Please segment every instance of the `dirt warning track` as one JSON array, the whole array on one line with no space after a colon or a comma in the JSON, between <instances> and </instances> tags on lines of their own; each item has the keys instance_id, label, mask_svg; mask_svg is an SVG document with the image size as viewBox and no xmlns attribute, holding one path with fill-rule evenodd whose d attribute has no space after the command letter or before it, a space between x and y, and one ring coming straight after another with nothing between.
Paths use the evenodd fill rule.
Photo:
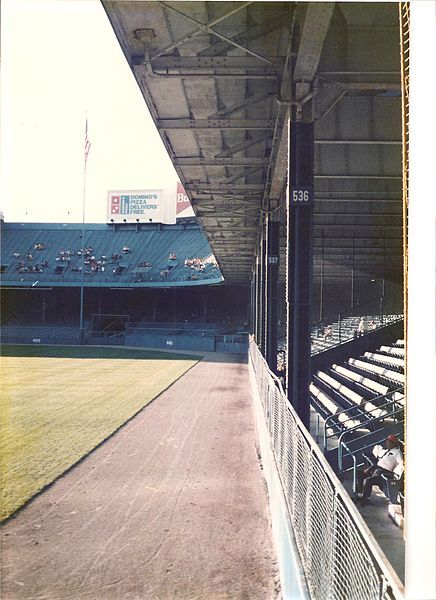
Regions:
<instances>
[{"instance_id":1,"label":"dirt warning track","mask_svg":"<svg viewBox=\"0 0 436 600\"><path fill-rule=\"evenodd\" d=\"M21 511L2 527L2 600L30 599L41 600L133 600L146 599L169 600L274 599L280 596L275 554L272 545L266 490L256 451L256 436L249 389L247 365L236 355L210 354L193 368L110 439Z\"/></svg>"}]
</instances>

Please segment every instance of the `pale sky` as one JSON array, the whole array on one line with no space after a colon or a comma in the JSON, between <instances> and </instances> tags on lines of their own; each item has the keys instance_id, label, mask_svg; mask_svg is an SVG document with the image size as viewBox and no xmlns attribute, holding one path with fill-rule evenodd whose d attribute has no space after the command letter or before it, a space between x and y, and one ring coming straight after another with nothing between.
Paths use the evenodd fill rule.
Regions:
<instances>
[{"instance_id":1,"label":"pale sky","mask_svg":"<svg viewBox=\"0 0 436 600\"><path fill-rule=\"evenodd\" d=\"M86 222L106 222L107 191L112 190L137 190L151 188L175 187L178 178L150 116L147 107L99 0L2 0L1 174L0 207L7 222L81 222L83 195L83 158L85 115L88 114L88 134L92 144L87 163L85 217Z\"/></svg>"}]
</instances>

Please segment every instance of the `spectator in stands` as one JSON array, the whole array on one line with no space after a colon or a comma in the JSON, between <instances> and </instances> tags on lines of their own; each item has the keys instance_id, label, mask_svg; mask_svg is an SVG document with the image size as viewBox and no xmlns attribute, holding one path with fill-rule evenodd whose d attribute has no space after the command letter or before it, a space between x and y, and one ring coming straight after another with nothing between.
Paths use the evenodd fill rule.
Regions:
<instances>
[{"instance_id":1,"label":"spectator in stands","mask_svg":"<svg viewBox=\"0 0 436 600\"><path fill-rule=\"evenodd\" d=\"M130 248L126 245L124 245L122 250L124 254L127 254L131 252Z\"/></svg>"},{"instance_id":2,"label":"spectator in stands","mask_svg":"<svg viewBox=\"0 0 436 600\"><path fill-rule=\"evenodd\" d=\"M280 381L281 382L283 387L285 387L286 365L286 357L285 352L281 351L279 351L277 355L277 376Z\"/></svg>"},{"instance_id":3,"label":"spectator in stands","mask_svg":"<svg viewBox=\"0 0 436 600\"><path fill-rule=\"evenodd\" d=\"M331 339L332 337L332 327L333 326L329 325L325 328L324 333L324 340Z\"/></svg>"},{"instance_id":4,"label":"spectator in stands","mask_svg":"<svg viewBox=\"0 0 436 600\"><path fill-rule=\"evenodd\" d=\"M363 335L367 332L367 325L365 320L364 317L361 317L357 329L357 337L359 337Z\"/></svg>"},{"instance_id":5,"label":"spectator in stands","mask_svg":"<svg viewBox=\"0 0 436 600\"><path fill-rule=\"evenodd\" d=\"M357 492L362 495L357 499L363 504L369 502L369 498L371 494L373 485L377 485L380 487L383 483L382 475L392 478L395 474L401 476L404 469L403 458L398 439L395 435L392 434L387 437L385 444L386 448L380 445L376 445L373 450L374 462L370 467L357 472L357 483L358 487Z\"/></svg>"}]
</instances>

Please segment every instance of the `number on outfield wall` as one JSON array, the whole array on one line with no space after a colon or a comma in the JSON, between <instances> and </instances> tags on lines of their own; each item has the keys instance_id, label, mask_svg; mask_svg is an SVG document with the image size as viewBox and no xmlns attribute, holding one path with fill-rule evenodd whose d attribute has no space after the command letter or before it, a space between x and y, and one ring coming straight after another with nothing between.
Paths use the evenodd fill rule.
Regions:
<instances>
[{"instance_id":1,"label":"number on outfield wall","mask_svg":"<svg viewBox=\"0 0 436 600\"><path fill-rule=\"evenodd\" d=\"M32 341L34 343L40 343L41 341L41 339L39 338L33 338Z\"/></svg>"}]
</instances>

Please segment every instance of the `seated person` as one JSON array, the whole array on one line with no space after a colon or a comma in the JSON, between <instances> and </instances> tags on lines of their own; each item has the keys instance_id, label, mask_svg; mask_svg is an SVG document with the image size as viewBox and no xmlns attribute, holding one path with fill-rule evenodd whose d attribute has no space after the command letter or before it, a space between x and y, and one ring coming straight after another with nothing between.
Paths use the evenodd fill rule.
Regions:
<instances>
[{"instance_id":1,"label":"seated person","mask_svg":"<svg viewBox=\"0 0 436 600\"><path fill-rule=\"evenodd\" d=\"M326 340L332 338L332 326L330 325L326 327L324 333L324 340Z\"/></svg>"},{"instance_id":2,"label":"seated person","mask_svg":"<svg viewBox=\"0 0 436 600\"><path fill-rule=\"evenodd\" d=\"M398 439L395 435L391 434L387 438L385 443L386 449L380 445L376 445L373 450L373 454L376 460L374 464L368 468L357 472L357 492L362 495L359 499L362 504L367 503L371 494L373 485L377 485L380 487L383 483L382 474L386 475L391 478L394 474L401 475L404 469L403 458Z\"/></svg>"}]
</instances>

